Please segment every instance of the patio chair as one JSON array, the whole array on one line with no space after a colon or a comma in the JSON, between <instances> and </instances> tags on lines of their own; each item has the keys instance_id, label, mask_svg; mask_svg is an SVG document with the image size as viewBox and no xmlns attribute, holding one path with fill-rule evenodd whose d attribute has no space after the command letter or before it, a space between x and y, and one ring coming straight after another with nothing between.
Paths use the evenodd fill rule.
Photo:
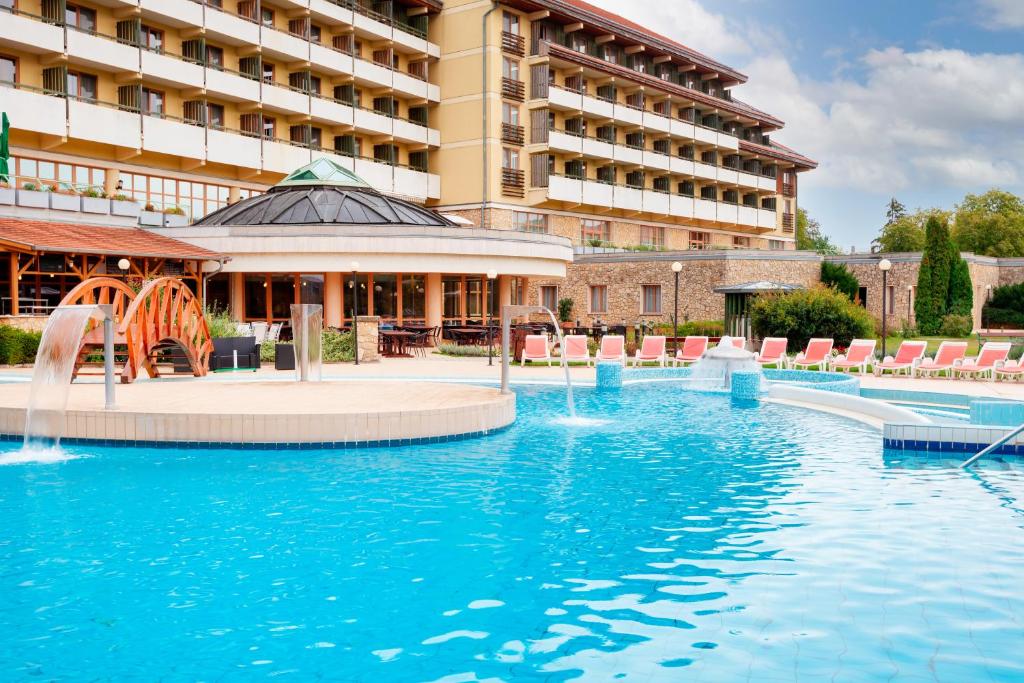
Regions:
<instances>
[{"instance_id":1,"label":"patio chair","mask_svg":"<svg viewBox=\"0 0 1024 683\"><path fill-rule=\"evenodd\" d=\"M883 376L887 371L895 375L904 372L910 378L913 374L913 368L919 363L925 352L927 345L926 341L919 341L903 340L900 345L895 356L887 356L879 363L875 365L874 372L876 376Z\"/></svg>"},{"instance_id":2,"label":"patio chair","mask_svg":"<svg viewBox=\"0 0 1024 683\"><path fill-rule=\"evenodd\" d=\"M699 360L707 349L708 345L708 336L686 336L682 348L678 349L673 360L675 366L690 364Z\"/></svg>"},{"instance_id":3,"label":"patio chair","mask_svg":"<svg viewBox=\"0 0 1024 683\"><path fill-rule=\"evenodd\" d=\"M521 366L524 366L527 360L535 362L546 361L549 368L552 360L547 335L531 335L526 336L525 342L521 357Z\"/></svg>"},{"instance_id":4,"label":"patio chair","mask_svg":"<svg viewBox=\"0 0 1024 683\"><path fill-rule=\"evenodd\" d=\"M641 347L635 354L633 359L635 367L644 362L658 362L661 367L665 367L667 361L666 354L666 337L658 335L648 335L643 338Z\"/></svg>"},{"instance_id":5,"label":"patio chair","mask_svg":"<svg viewBox=\"0 0 1024 683\"><path fill-rule=\"evenodd\" d=\"M953 373L959 377L970 376L977 378L986 376L991 380L995 380L995 370L1003 366L1008 356L1011 346L1011 342L986 342L982 347L977 358L973 359L968 359L958 366L953 368Z\"/></svg>"},{"instance_id":6,"label":"patio chair","mask_svg":"<svg viewBox=\"0 0 1024 683\"><path fill-rule=\"evenodd\" d=\"M792 367L799 369L809 369L813 367L823 370L826 368L833 346L834 340L830 338L813 338L809 340L806 350L796 355L791 362Z\"/></svg>"},{"instance_id":7,"label":"patio chair","mask_svg":"<svg viewBox=\"0 0 1024 683\"><path fill-rule=\"evenodd\" d=\"M1024 364L1019 360L1007 360L1004 365L995 369L995 375L997 379L1011 379L1018 382L1024 374Z\"/></svg>"},{"instance_id":8,"label":"patio chair","mask_svg":"<svg viewBox=\"0 0 1024 683\"><path fill-rule=\"evenodd\" d=\"M268 330L266 338L266 343L275 343L279 341L280 335L284 324L280 322L275 323L271 324Z\"/></svg>"},{"instance_id":9,"label":"patio chair","mask_svg":"<svg viewBox=\"0 0 1024 683\"><path fill-rule=\"evenodd\" d=\"M252 322L252 336L255 337L257 345L261 345L266 338L269 327L268 323L261 321Z\"/></svg>"},{"instance_id":10,"label":"patio chair","mask_svg":"<svg viewBox=\"0 0 1024 683\"><path fill-rule=\"evenodd\" d=\"M867 367L874 363L874 353L877 341L873 339L853 339L845 355L838 355L831 363L831 368L834 372L842 370L850 371L856 368L863 376L867 371Z\"/></svg>"},{"instance_id":11,"label":"patio chair","mask_svg":"<svg viewBox=\"0 0 1024 683\"><path fill-rule=\"evenodd\" d=\"M568 335L563 338L564 346L562 354L566 362L585 362L588 367L592 364L588 346L586 335Z\"/></svg>"},{"instance_id":12,"label":"patio chair","mask_svg":"<svg viewBox=\"0 0 1024 683\"><path fill-rule=\"evenodd\" d=\"M236 329L238 336L243 337L248 337L252 336L252 323L236 323Z\"/></svg>"},{"instance_id":13,"label":"patio chair","mask_svg":"<svg viewBox=\"0 0 1024 683\"><path fill-rule=\"evenodd\" d=\"M944 372L951 376L954 368L963 362L967 349L968 343L964 341L942 341L933 359L924 357L914 370L918 376L936 376Z\"/></svg>"},{"instance_id":14,"label":"patio chair","mask_svg":"<svg viewBox=\"0 0 1024 683\"><path fill-rule=\"evenodd\" d=\"M746 345L746 337L730 337L731 342L734 347L741 349L745 349Z\"/></svg>"},{"instance_id":15,"label":"patio chair","mask_svg":"<svg viewBox=\"0 0 1024 683\"><path fill-rule=\"evenodd\" d=\"M625 343L625 339L623 335L606 335L601 338L600 347L595 357L596 361L617 361L624 365L626 364Z\"/></svg>"},{"instance_id":16,"label":"patio chair","mask_svg":"<svg viewBox=\"0 0 1024 683\"><path fill-rule=\"evenodd\" d=\"M781 368L785 366L787 362L786 353L788 342L788 338L779 338L767 337L762 342L761 350L755 359L763 368L771 365L777 368Z\"/></svg>"}]
</instances>

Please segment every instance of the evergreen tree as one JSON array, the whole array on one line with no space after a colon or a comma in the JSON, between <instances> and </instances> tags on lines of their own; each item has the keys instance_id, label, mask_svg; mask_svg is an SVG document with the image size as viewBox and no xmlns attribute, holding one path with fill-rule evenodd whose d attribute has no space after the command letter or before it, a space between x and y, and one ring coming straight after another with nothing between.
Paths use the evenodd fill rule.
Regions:
<instances>
[{"instance_id":1,"label":"evergreen tree","mask_svg":"<svg viewBox=\"0 0 1024 683\"><path fill-rule=\"evenodd\" d=\"M947 314L953 314L971 316L973 307L973 289L968 264L961 256L955 244L951 240L950 244L952 264L948 296Z\"/></svg>"},{"instance_id":2,"label":"evergreen tree","mask_svg":"<svg viewBox=\"0 0 1024 683\"><path fill-rule=\"evenodd\" d=\"M918 277L917 302L915 306L915 316L919 330L924 334L931 335L937 334L948 305L952 263L949 231L947 226L935 217L930 217L926 224L926 241Z\"/></svg>"},{"instance_id":3,"label":"evergreen tree","mask_svg":"<svg viewBox=\"0 0 1024 683\"><path fill-rule=\"evenodd\" d=\"M893 224L900 219L906 216L906 207L893 196L888 204L886 214L887 219L886 224L888 226Z\"/></svg>"}]
</instances>

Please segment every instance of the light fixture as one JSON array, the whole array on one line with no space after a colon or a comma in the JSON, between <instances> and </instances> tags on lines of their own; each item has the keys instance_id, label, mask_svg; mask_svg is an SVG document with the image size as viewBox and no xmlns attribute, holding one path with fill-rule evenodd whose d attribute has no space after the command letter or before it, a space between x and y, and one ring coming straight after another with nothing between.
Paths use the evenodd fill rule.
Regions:
<instances>
[{"instance_id":1,"label":"light fixture","mask_svg":"<svg viewBox=\"0 0 1024 683\"><path fill-rule=\"evenodd\" d=\"M677 261L673 263L671 267L673 272L677 273L681 272L682 268L682 263Z\"/></svg>"},{"instance_id":2,"label":"light fixture","mask_svg":"<svg viewBox=\"0 0 1024 683\"><path fill-rule=\"evenodd\" d=\"M486 274L487 278L492 280L496 278L498 274L496 270L492 269L486 272Z\"/></svg>"},{"instance_id":3,"label":"light fixture","mask_svg":"<svg viewBox=\"0 0 1024 683\"><path fill-rule=\"evenodd\" d=\"M350 270L354 272L358 271L360 265L358 261L353 260L350 264Z\"/></svg>"},{"instance_id":4,"label":"light fixture","mask_svg":"<svg viewBox=\"0 0 1024 683\"><path fill-rule=\"evenodd\" d=\"M120 270L125 271L129 270L131 264L129 260L125 258L122 258L118 261L117 265Z\"/></svg>"},{"instance_id":5,"label":"light fixture","mask_svg":"<svg viewBox=\"0 0 1024 683\"><path fill-rule=\"evenodd\" d=\"M878 268L884 272L891 270L892 265L891 261L883 258L878 264Z\"/></svg>"}]
</instances>

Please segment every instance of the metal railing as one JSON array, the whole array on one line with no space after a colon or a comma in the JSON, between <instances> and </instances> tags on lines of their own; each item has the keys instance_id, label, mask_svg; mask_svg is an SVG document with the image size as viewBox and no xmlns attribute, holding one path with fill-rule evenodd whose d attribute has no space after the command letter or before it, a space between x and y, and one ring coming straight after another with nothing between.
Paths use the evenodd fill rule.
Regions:
<instances>
[{"instance_id":1,"label":"metal railing","mask_svg":"<svg viewBox=\"0 0 1024 683\"><path fill-rule=\"evenodd\" d=\"M992 444L966 460L960 466L960 468L967 468L983 457L994 452L1020 434L1024 431L1024 424L1021 424L999 439Z\"/></svg>"}]
</instances>

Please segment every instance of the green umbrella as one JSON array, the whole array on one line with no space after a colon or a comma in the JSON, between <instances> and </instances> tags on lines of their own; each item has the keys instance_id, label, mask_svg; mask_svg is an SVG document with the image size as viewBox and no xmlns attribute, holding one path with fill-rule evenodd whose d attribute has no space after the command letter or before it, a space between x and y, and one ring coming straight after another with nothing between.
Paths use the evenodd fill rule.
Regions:
<instances>
[{"instance_id":1,"label":"green umbrella","mask_svg":"<svg viewBox=\"0 0 1024 683\"><path fill-rule=\"evenodd\" d=\"M0 117L0 182L9 182L9 168L8 164L9 152L8 140L9 136L9 120L5 111Z\"/></svg>"}]
</instances>

